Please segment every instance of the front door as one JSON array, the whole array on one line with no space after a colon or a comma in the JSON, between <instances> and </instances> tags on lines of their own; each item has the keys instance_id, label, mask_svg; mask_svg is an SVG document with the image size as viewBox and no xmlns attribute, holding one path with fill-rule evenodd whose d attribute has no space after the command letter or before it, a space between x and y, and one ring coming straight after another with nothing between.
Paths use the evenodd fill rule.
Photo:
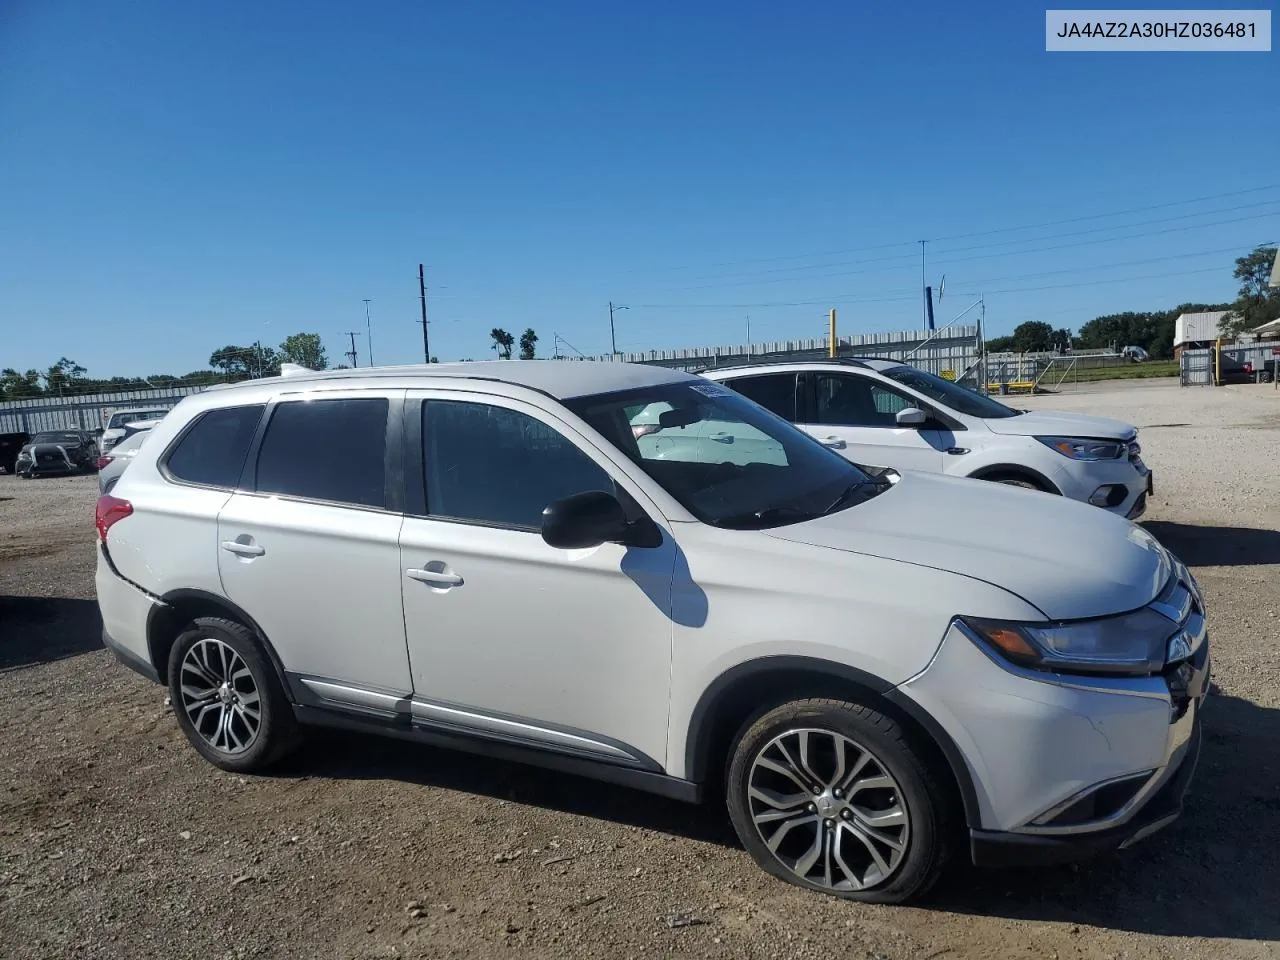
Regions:
<instances>
[{"instance_id":1,"label":"front door","mask_svg":"<svg viewBox=\"0 0 1280 960\"><path fill-rule=\"evenodd\" d=\"M877 381L849 372L815 372L807 376L812 386L806 392L806 422L797 424L813 437L857 464L940 473L944 465L945 449L951 445L948 432L929 422L922 429L898 426L895 418L898 411L919 405L914 399Z\"/></svg>"},{"instance_id":2,"label":"front door","mask_svg":"<svg viewBox=\"0 0 1280 960\"><path fill-rule=\"evenodd\" d=\"M395 484L388 484L386 433L391 414L400 415L401 399L360 391L339 399L287 400L270 407L265 433L240 489L228 500L218 517L219 571L226 596L258 623L281 658L285 669L317 697L342 704L391 710L411 692L401 605L398 539L403 518L395 501Z\"/></svg>"},{"instance_id":3,"label":"front door","mask_svg":"<svg viewBox=\"0 0 1280 960\"><path fill-rule=\"evenodd\" d=\"M639 548L610 543L583 550L559 550L544 543L539 531L543 507L555 500L592 489L613 492L634 510L643 496L612 479L614 468L583 434L539 408L506 398L426 391L410 397L406 415L411 502L399 547L404 616L413 680L413 713L418 720L596 759L651 766L665 758L672 629L669 613L676 548L665 531L661 547Z\"/></svg>"}]
</instances>

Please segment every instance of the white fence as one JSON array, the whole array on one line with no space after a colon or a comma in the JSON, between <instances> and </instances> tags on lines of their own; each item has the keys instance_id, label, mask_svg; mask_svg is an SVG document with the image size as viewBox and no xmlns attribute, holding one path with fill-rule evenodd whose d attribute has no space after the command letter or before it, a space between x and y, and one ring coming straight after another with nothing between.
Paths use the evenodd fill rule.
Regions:
<instances>
[{"instance_id":1,"label":"white fence","mask_svg":"<svg viewBox=\"0 0 1280 960\"><path fill-rule=\"evenodd\" d=\"M44 397L0 403L0 434L21 432L32 433L48 430L69 429L97 430L102 428L112 412L119 409L172 407L185 396L203 391L204 387L175 387L150 390L141 390L67 397Z\"/></svg>"}]
</instances>

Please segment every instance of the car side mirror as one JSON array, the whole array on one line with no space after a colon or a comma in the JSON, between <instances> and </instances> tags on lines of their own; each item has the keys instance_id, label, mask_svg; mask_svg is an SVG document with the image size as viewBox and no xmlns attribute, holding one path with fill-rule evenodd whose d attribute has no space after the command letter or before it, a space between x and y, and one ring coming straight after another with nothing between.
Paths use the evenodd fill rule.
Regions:
<instances>
[{"instance_id":1,"label":"car side mirror","mask_svg":"<svg viewBox=\"0 0 1280 960\"><path fill-rule=\"evenodd\" d=\"M927 422L927 415L923 410L913 407L909 407L898 411L895 418L898 426L905 427L921 427Z\"/></svg>"},{"instance_id":2,"label":"car side mirror","mask_svg":"<svg viewBox=\"0 0 1280 960\"><path fill-rule=\"evenodd\" d=\"M615 496L603 491L587 491L555 501L542 510L541 536L547 544L558 549L582 549L597 546L606 542L627 542L629 538L629 524L623 506Z\"/></svg>"}]
</instances>

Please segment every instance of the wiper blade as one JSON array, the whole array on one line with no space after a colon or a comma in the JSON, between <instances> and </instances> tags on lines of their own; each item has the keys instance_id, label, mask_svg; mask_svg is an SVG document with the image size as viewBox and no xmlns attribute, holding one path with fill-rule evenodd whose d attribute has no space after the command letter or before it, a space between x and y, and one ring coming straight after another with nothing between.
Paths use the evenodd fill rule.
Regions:
<instances>
[{"instance_id":1,"label":"wiper blade","mask_svg":"<svg viewBox=\"0 0 1280 960\"><path fill-rule=\"evenodd\" d=\"M857 481L848 486L837 498L822 511L820 515L825 516L844 506L855 494L868 488L874 488L875 492L870 494L867 498L868 499L892 485L888 480L873 478Z\"/></svg>"}]
</instances>

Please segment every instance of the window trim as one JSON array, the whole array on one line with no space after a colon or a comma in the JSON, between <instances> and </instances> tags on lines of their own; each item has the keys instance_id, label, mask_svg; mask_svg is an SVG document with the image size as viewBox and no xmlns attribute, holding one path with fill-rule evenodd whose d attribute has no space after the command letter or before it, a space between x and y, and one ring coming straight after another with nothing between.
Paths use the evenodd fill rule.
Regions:
<instances>
[{"instance_id":1,"label":"window trim","mask_svg":"<svg viewBox=\"0 0 1280 960\"><path fill-rule=\"evenodd\" d=\"M939 411L934 404L916 395L905 386L891 381L887 384L874 377L866 376L859 372L844 370L806 371L802 376L808 377L808 384L804 391L806 395L806 412L810 419L796 422L804 425L850 429L897 430L913 429L917 432L929 430L939 430L951 433L965 431L967 427ZM928 419L925 424L918 428L901 427L896 425L823 423L818 420L817 381L820 376L846 377L854 378L890 393L897 393L902 395L925 413Z\"/></svg>"},{"instance_id":2,"label":"window trim","mask_svg":"<svg viewBox=\"0 0 1280 960\"><path fill-rule=\"evenodd\" d=\"M542 528L493 521L437 515L428 512L425 437L425 407L432 401L468 403L495 407L531 417L559 434L602 470L613 482L620 501L632 522L646 517L668 536L666 522L662 513L643 492L637 492L634 481L579 430L548 411L519 399L496 394L446 391L434 388L430 393L412 393L405 398L402 422L404 454L404 515L408 518L529 534L540 537Z\"/></svg>"},{"instance_id":3,"label":"window trim","mask_svg":"<svg viewBox=\"0 0 1280 960\"><path fill-rule=\"evenodd\" d=\"M172 439L157 458L157 470L165 481L171 484L199 489L234 492L239 489L244 473L245 464L242 462L238 480L229 485L201 483L177 477L169 468L169 461L181 443L194 429L196 425L212 414L228 410L255 407L260 407L258 422L245 455L246 461L253 451L269 407L269 401L259 401L250 403L230 404L214 406L199 412L186 423Z\"/></svg>"},{"instance_id":4,"label":"window trim","mask_svg":"<svg viewBox=\"0 0 1280 960\"><path fill-rule=\"evenodd\" d=\"M275 396L269 400L249 448L239 481L233 492L266 499L273 498L288 502L341 508L375 513L399 515L403 513L403 484L398 480L404 471L403 446L398 435L402 427L403 390L380 390L376 388L365 391L292 392ZM258 461L268 428L278 408L284 404L363 399L385 400L388 406L384 430L384 506L377 506L257 489Z\"/></svg>"}]
</instances>

